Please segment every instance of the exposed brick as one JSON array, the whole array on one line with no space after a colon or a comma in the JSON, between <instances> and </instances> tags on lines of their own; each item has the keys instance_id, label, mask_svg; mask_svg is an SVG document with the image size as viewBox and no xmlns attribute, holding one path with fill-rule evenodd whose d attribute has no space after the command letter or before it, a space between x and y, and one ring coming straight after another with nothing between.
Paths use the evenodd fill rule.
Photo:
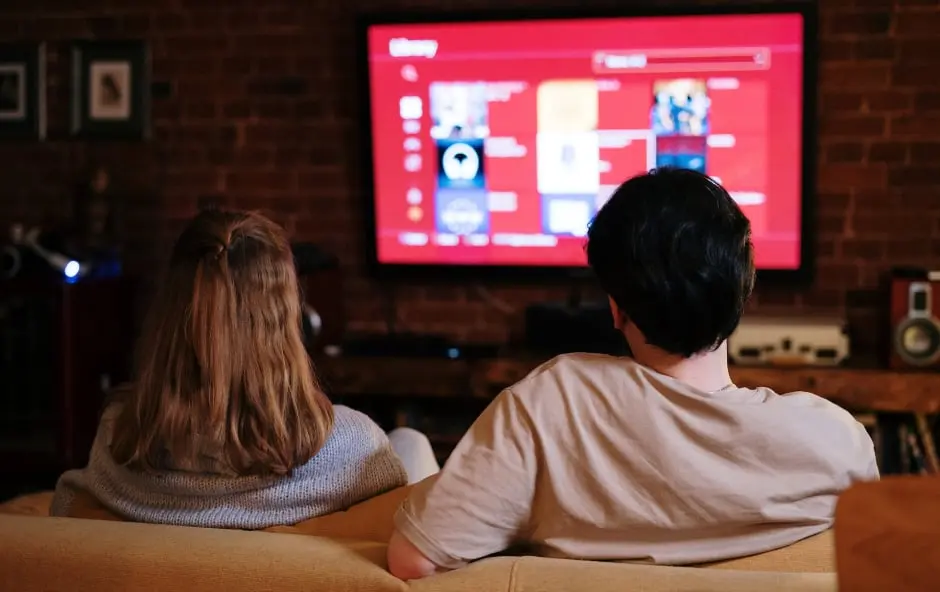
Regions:
<instances>
[{"instance_id":1,"label":"exposed brick","mask_svg":"<svg viewBox=\"0 0 940 592\"><path fill-rule=\"evenodd\" d=\"M839 211L823 210L818 213L816 223L816 229L820 237L836 237L844 234L846 226L846 218L843 211Z\"/></svg>"},{"instance_id":2,"label":"exposed brick","mask_svg":"<svg viewBox=\"0 0 940 592\"><path fill-rule=\"evenodd\" d=\"M940 141L930 141L926 142L915 142L910 144L911 162L915 164L933 164L940 167Z\"/></svg>"},{"instance_id":3,"label":"exposed brick","mask_svg":"<svg viewBox=\"0 0 940 592\"><path fill-rule=\"evenodd\" d=\"M935 138L940 136L940 113L936 114L906 115L892 117L890 121L890 131L892 136L895 137Z\"/></svg>"},{"instance_id":4,"label":"exposed brick","mask_svg":"<svg viewBox=\"0 0 940 592\"><path fill-rule=\"evenodd\" d=\"M891 73L891 66L887 64L875 63L840 63L838 64L824 64L821 69L820 82L822 88L835 90L854 89L883 89L887 87Z\"/></svg>"},{"instance_id":5,"label":"exposed brick","mask_svg":"<svg viewBox=\"0 0 940 592\"><path fill-rule=\"evenodd\" d=\"M919 111L923 111L940 110L940 91L932 91L928 90L915 93L914 108Z\"/></svg>"},{"instance_id":6,"label":"exposed brick","mask_svg":"<svg viewBox=\"0 0 940 592\"><path fill-rule=\"evenodd\" d=\"M850 60L854 58L855 45L854 41L845 39L833 40L824 39L820 43L819 51L820 61L824 62L845 61Z\"/></svg>"},{"instance_id":7,"label":"exposed brick","mask_svg":"<svg viewBox=\"0 0 940 592\"><path fill-rule=\"evenodd\" d=\"M929 238L898 238L891 241L887 244L887 255L894 265L914 265L921 263L930 258L931 254L931 242Z\"/></svg>"},{"instance_id":8,"label":"exposed brick","mask_svg":"<svg viewBox=\"0 0 940 592\"><path fill-rule=\"evenodd\" d=\"M890 169L888 178L889 184L893 187L909 187L936 186L940 187L940 162L936 165L932 166L895 166Z\"/></svg>"},{"instance_id":9,"label":"exposed brick","mask_svg":"<svg viewBox=\"0 0 940 592\"><path fill-rule=\"evenodd\" d=\"M931 11L921 11L899 12L895 15L895 34L899 37L913 37L917 36L934 37L940 29L940 12L933 10Z\"/></svg>"},{"instance_id":10,"label":"exposed brick","mask_svg":"<svg viewBox=\"0 0 940 592\"><path fill-rule=\"evenodd\" d=\"M927 37L929 38L902 39L897 42L897 49L898 57L902 62L910 64L915 63L925 63L932 64L936 58L937 53L940 52L940 39Z\"/></svg>"},{"instance_id":11,"label":"exposed brick","mask_svg":"<svg viewBox=\"0 0 940 592\"><path fill-rule=\"evenodd\" d=\"M817 196L817 203L820 210L842 212L846 210L852 199L852 197L849 192L820 192Z\"/></svg>"},{"instance_id":12,"label":"exposed brick","mask_svg":"<svg viewBox=\"0 0 940 592\"><path fill-rule=\"evenodd\" d=\"M876 141L869 144L867 159L871 162L901 163L907 159L908 151L908 145L900 142L886 141Z\"/></svg>"},{"instance_id":13,"label":"exposed brick","mask_svg":"<svg viewBox=\"0 0 940 592\"><path fill-rule=\"evenodd\" d=\"M820 237L817 241L815 254L818 261L829 261L835 259L837 256L837 243L835 238Z\"/></svg>"},{"instance_id":14,"label":"exposed brick","mask_svg":"<svg viewBox=\"0 0 940 592\"><path fill-rule=\"evenodd\" d=\"M883 204L881 210L863 211L857 211L849 222L856 236L890 239L887 244L895 240L901 240L905 237L922 236L931 236L934 232L934 222L933 217L923 215L918 212L898 212L894 205L889 201Z\"/></svg>"},{"instance_id":15,"label":"exposed brick","mask_svg":"<svg viewBox=\"0 0 940 592\"><path fill-rule=\"evenodd\" d=\"M823 93L821 101L821 107L824 112L844 112L859 111L864 104L866 95L860 92L831 91Z\"/></svg>"},{"instance_id":16,"label":"exposed brick","mask_svg":"<svg viewBox=\"0 0 940 592\"><path fill-rule=\"evenodd\" d=\"M821 170L819 176L819 187L824 190L838 190L857 187L873 188L886 186L887 174L884 165L874 163L866 165L846 164L830 164Z\"/></svg>"},{"instance_id":17,"label":"exposed brick","mask_svg":"<svg viewBox=\"0 0 940 592\"><path fill-rule=\"evenodd\" d=\"M817 288L836 289L842 289L855 287L858 285L860 276L859 270L859 266L853 263L834 263L832 264L819 264L817 271L818 273Z\"/></svg>"},{"instance_id":18,"label":"exposed brick","mask_svg":"<svg viewBox=\"0 0 940 592\"><path fill-rule=\"evenodd\" d=\"M833 137L854 137L863 138L883 136L887 128L887 121L884 116L876 115L848 115L850 116L824 117L820 123L821 132L826 136Z\"/></svg>"},{"instance_id":19,"label":"exposed brick","mask_svg":"<svg viewBox=\"0 0 940 592\"><path fill-rule=\"evenodd\" d=\"M144 38L152 44L154 77L168 92L153 98L154 140L141 144L58 142L0 144L0 182L8 189L0 203L0 228L12 220L36 220L66 203L75 172L95 160L122 172L128 186L152 188L155 199L128 202L128 269L141 269L165 258L165 245L203 197L217 195L230 207L262 208L291 228L298 239L316 241L339 253L348 278L343 282L352 327L382 331L383 302L376 285L363 277L362 172L357 164L358 86L354 70L353 14L374 9L415 9L415 0L355 0L347 7L283 0L259 4L249 0L142 0L131 4L108 0L87 0L80 9L60 0L34 0L33 5L4 7L0 35L4 39L41 39L50 42L47 60L50 137L68 130L69 40L91 36ZM817 285L807 293L764 287L749 310L848 309L864 338L866 326L877 327L877 300L852 295L872 293L878 275L893 263L912 260L936 266L940 261L940 166L940 81L935 64L940 53L940 5L933 0L820 0L822 19L820 51L820 118L818 188ZM410 326L443 331L455 337L504 338L520 318L498 315L471 291L418 284L399 299ZM564 299L564 288L509 286L493 290L519 310L534 299ZM536 0L473 0L474 8L532 8Z\"/></svg>"},{"instance_id":20,"label":"exposed brick","mask_svg":"<svg viewBox=\"0 0 940 592\"><path fill-rule=\"evenodd\" d=\"M869 111L874 112L893 112L909 110L913 105L914 98L913 93L902 91L891 90L887 91L866 93L866 104Z\"/></svg>"},{"instance_id":21,"label":"exposed brick","mask_svg":"<svg viewBox=\"0 0 940 592\"><path fill-rule=\"evenodd\" d=\"M884 256L886 251L886 244L884 240L872 239L847 238L842 241L841 249L842 257L846 260L859 259L873 261L881 260Z\"/></svg>"},{"instance_id":22,"label":"exposed brick","mask_svg":"<svg viewBox=\"0 0 940 592\"><path fill-rule=\"evenodd\" d=\"M891 78L894 85L899 86L915 88L924 87L935 87L940 86L940 77L936 76L937 72L934 64L918 64L901 62L893 66L891 73Z\"/></svg>"},{"instance_id":23,"label":"exposed brick","mask_svg":"<svg viewBox=\"0 0 940 592\"><path fill-rule=\"evenodd\" d=\"M824 149L824 158L826 162L833 163L855 163L863 161L865 153L865 148L863 144L856 142L840 142L828 145Z\"/></svg>"},{"instance_id":24,"label":"exposed brick","mask_svg":"<svg viewBox=\"0 0 940 592\"><path fill-rule=\"evenodd\" d=\"M898 52L894 39L879 39L863 38L856 42L854 50L854 58L861 60L889 60L894 58Z\"/></svg>"},{"instance_id":25,"label":"exposed brick","mask_svg":"<svg viewBox=\"0 0 940 592\"><path fill-rule=\"evenodd\" d=\"M831 35L842 35L859 36L887 34L891 25L891 14L887 11L879 11L877 12L841 12L825 14L822 19L823 30Z\"/></svg>"}]
</instances>

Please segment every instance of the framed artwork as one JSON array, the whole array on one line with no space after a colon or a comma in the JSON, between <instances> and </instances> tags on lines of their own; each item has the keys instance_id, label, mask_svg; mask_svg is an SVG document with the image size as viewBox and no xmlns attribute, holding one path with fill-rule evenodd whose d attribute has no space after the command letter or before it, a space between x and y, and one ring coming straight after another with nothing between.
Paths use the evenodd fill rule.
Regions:
<instances>
[{"instance_id":1,"label":"framed artwork","mask_svg":"<svg viewBox=\"0 0 940 592\"><path fill-rule=\"evenodd\" d=\"M18 43L16 44L0 44L0 139L44 139L46 130L45 81L45 47L39 43Z\"/></svg>"},{"instance_id":2,"label":"framed artwork","mask_svg":"<svg viewBox=\"0 0 940 592\"><path fill-rule=\"evenodd\" d=\"M71 55L72 64L72 133L75 137L105 139L143 139L149 136L150 120L150 61L148 46L143 41L81 41L73 43Z\"/></svg>"}]
</instances>

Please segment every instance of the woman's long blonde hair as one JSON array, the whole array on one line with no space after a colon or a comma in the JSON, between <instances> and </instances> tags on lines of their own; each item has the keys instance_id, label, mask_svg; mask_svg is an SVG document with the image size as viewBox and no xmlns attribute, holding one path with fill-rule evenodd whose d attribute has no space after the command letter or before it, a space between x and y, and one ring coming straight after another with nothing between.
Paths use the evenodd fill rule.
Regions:
<instances>
[{"instance_id":1,"label":"woman's long blonde hair","mask_svg":"<svg viewBox=\"0 0 940 592\"><path fill-rule=\"evenodd\" d=\"M197 465L208 453L229 470L239 475L283 475L312 458L325 442L333 426L333 406L318 386L302 338L300 293L290 246L281 228L260 214L209 210L196 215L175 243L167 275L150 310L137 346L135 375L113 429L111 452L116 462L144 470Z\"/></svg>"}]
</instances>

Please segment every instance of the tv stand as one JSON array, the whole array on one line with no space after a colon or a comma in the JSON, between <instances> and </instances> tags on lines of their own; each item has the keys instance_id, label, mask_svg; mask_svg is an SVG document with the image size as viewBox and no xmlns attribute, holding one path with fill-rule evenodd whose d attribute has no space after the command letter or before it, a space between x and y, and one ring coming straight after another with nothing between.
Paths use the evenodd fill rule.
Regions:
<instances>
[{"instance_id":1,"label":"tv stand","mask_svg":"<svg viewBox=\"0 0 940 592\"><path fill-rule=\"evenodd\" d=\"M351 336L343 342L343 354L347 356L378 357L436 358L453 359L461 357L461 350L457 343L441 335L395 331L385 334L372 334Z\"/></svg>"}]
</instances>

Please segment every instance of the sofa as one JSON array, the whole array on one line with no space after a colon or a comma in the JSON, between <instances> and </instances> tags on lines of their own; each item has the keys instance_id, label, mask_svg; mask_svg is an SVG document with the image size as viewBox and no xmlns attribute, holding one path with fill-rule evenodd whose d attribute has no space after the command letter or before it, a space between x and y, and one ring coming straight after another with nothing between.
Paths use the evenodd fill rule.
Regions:
<instances>
[{"instance_id":1,"label":"sofa","mask_svg":"<svg viewBox=\"0 0 940 592\"><path fill-rule=\"evenodd\" d=\"M177 527L126 522L91 504L76 511L80 518L48 518L49 493L28 496L0 506L0 591L33 592L84 591L109 592L141 590L176 592L218 590L229 592L251 591L412 592L542 592L565 591L616 592L730 592L837 591L833 535L830 530L783 549L751 557L693 567L669 567L631 563L612 563L513 556L486 558L463 569L408 583L393 577L386 569L385 545L392 528L393 511L408 492L404 487L341 512L295 525L258 532Z\"/></svg>"}]
</instances>

